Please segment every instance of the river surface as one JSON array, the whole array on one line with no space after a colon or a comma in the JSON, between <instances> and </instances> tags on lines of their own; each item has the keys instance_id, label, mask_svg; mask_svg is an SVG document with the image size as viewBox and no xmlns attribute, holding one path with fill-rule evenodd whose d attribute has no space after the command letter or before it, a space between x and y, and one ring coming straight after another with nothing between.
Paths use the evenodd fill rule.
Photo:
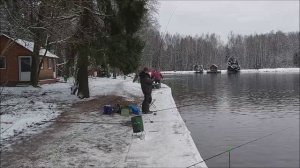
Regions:
<instances>
[{"instance_id":1,"label":"river surface","mask_svg":"<svg viewBox=\"0 0 300 168\"><path fill-rule=\"evenodd\" d=\"M234 148L230 154L230 167L283 167L281 168L299 167L299 73L241 73L239 74L195 74L173 75L165 75L163 82L172 88L172 93L181 115L185 122L203 159L213 156L229 149ZM226 153L206 161L209 168L214 167L229 167L229 154ZM236 149L235 147L247 143L247 144ZM180 107L188 104L197 104L195 105Z\"/></svg>"}]
</instances>

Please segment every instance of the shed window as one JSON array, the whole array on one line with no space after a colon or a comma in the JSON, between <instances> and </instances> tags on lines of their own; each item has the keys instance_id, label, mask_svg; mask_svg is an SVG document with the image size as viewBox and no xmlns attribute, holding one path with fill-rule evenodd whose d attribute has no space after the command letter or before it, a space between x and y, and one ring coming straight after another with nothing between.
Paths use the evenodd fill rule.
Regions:
<instances>
[{"instance_id":1,"label":"shed window","mask_svg":"<svg viewBox=\"0 0 300 168\"><path fill-rule=\"evenodd\" d=\"M0 69L6 69L6 57L2 56L0 56Z\"/></svg>"},{"instance_id":2,"label":"shed window","mask_svg":"<svg viewBox=\"0 0 300 168\"><path fill-rule=\"evenodd\" d=\"M52 69L53 65L52 59L49 59L48 57L48 69Z\"/></svg>"}]
</instances>

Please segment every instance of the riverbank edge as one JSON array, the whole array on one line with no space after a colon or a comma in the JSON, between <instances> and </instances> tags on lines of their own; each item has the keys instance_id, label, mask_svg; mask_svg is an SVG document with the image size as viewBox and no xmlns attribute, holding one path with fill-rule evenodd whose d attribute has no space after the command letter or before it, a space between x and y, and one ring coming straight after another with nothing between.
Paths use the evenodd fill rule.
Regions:
<instances>
[{"instance_id":1,"label":"riverbank edge","mask_svg":"<svg viewBox=\"0 0 300 168\"><path fill-rule=\"evenodd\" d=\"M267 68L263 69L242 69L241 68L240 73L275 73L273 72L280 73L298 73L300 72L300 68ZM194 71L162 71L161 73L166 75L171 74L191 74L196 72ZM220 70L223 75L223 73L226 74L227 72L227 70ZM207 70L204 70L205 75L207 72Z\"/></svg>"},{"instance_id":2,"label":"riverbank edge","mask_svg":"<svg viewBox=\"0 0 300 168\"><path fill-rule=\"evenodd\" d=\"M206 164L203 160L199 151L197 148L189 130L188 129L177 108L173 97L171 88L163 83L162 88L153 90L152 97L153 97L154 105L149 109L156 111L157 115L143 115L145 136L142 140L137 138L133 139L125 161L127 166L148 167L188 167L196 163L195 167L207 168ZM161 111L159 109L167 109Z\"/></svg>"}]
</instances>

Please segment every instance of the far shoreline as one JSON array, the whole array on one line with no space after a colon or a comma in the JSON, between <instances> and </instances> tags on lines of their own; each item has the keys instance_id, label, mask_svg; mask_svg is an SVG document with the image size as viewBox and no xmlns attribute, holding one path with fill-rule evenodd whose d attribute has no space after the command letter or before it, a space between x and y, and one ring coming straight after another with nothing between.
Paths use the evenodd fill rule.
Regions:
<instances>
[{"instance_id":1,"label":"far shoreline","mask_svg":"<svg viewBox=\"0 0 300 168\"><path fill-rule=\"evenodd\" d=\"M265 68L263 69L244 69L240 70L240 73L267 73L272 72L272 73L276 72L277 73L300 73L300 68ZM171 74L192 74L196 72L194 71L162 71L161 73L166 75ZM220 70L221 72L221 74L227 74L227 70ZM207 70L203 70L205 71L202 73L206 74L207 72Z\"/></svg>"}]
</instances>

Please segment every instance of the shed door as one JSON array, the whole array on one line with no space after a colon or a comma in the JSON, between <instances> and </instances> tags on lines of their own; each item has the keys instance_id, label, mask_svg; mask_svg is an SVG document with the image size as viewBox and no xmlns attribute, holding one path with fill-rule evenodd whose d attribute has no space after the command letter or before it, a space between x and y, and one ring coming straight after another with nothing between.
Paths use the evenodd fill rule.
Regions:
<instances>
[{"instance_id":1,"label":"shed door","mask_svg":"<svg viewBox=\"0 0 300 168\"><path fill-rule=\"evenodd\" d=\"M31 68L31 64L32 60L31 61L31 56L20 56L19 59L19 81L30 81Z\"/></svg>"}]
</instances>

